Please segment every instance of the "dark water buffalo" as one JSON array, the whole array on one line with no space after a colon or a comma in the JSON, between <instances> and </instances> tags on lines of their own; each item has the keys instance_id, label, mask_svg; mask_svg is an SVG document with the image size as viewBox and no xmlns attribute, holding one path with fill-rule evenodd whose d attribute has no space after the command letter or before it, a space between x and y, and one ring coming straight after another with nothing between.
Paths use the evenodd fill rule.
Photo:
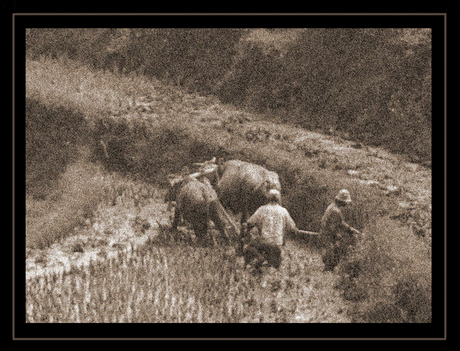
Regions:
<instances>
[{"instance_id":1,"label":"dark water buffalo","mask_svg":"<svg viewBox=\"0 0 460 351\"><path fill-rule=\"evenodd\" d=\"M216 192L212 187L208 179L204 178L200 181L191 176L187 176L183 180L172 185L170 190L166 196L165 201L176 201L176 205L173 224L173 228L176 229L180 221L181 216L187 222L191 224L198 239L203 242L207 239L209 220L212 220L221 234L229 243L229 237L226 232L225 225L226 221L230 222L236 232L235 235L238 235L237 229L236 225L220 203ZM214 236L212 238L215 244Z\"/></svg>"},{"instance_id":2,"label":"dark water buffalo","mask_svg":"<svg viewBox=\"0 0 460 351\"><path fill-rule=\"evenodd\" d=\"M218 196L223 206L229 209L236 214L242 212L241 223L243 223L261 206L267 204L267 196L270 189L278 189L281 193L281 187L278 174L259 165L237 160L230 160L219 166L219 180L217 186L217 190Z\"/></svg>"}]
</instances>

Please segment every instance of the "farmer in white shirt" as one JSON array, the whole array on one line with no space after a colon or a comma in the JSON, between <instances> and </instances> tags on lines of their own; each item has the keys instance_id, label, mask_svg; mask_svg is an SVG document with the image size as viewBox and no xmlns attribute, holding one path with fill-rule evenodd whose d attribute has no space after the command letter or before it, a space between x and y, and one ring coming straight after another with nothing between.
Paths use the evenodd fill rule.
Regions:
<instances>
[{"instance_id":1,"label":"farmer in white shirt","mask_svg":"<svg viewBox=\"0 0 460 351\"><path fill-rule=\"evenodd\" d=\"M282 261L281 252L281 246L285 245L284 235L290 231L296 231L296 225L289 213L285 208L280 205L281 196L279 191L275 189L271 189L268 194L269 203L260 207L248 220L243 226L243 233L246 237L250 236L250 232L253 227L258 227L258 235L250 239L250 241L243 250L243 255L245 260L245 264L250 263L256 271L260 271L261 266L265 261L268 265L278 269Z\"/></svg>"}]
</instances>

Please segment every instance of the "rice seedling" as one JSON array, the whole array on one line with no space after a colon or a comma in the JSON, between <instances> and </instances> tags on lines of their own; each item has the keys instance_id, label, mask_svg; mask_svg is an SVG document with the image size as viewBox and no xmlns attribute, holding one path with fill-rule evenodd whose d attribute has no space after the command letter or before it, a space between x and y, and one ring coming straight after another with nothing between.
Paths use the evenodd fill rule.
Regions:
<instances>
[{"instance_id":1,"label":"rice seedling","mask_svg":"<svg viewBox=\"0 0 460 351\"><path fill-rule=\"evenodd\" d=\"M285 270L293 271L289 275L284 272L273 272L262 277L254 277L247 271L242 269L242 263L235 257L228 257L225 253L226 248L198 248L181 243L165 244L159 245L152 241L144 247L130 251L121 251L116 258L110 258L105 262L91 262L86 268L74 268L71 273L58 273L30 280L27 285L26 313L28 322L99 323L109 322L142 323L229 323L252 322L284 322L295 321L295 317L303 308L299 305L306 302L301 282L309 272L296 270L295 264L286 265Z\"/></svg>"}]
</instances>

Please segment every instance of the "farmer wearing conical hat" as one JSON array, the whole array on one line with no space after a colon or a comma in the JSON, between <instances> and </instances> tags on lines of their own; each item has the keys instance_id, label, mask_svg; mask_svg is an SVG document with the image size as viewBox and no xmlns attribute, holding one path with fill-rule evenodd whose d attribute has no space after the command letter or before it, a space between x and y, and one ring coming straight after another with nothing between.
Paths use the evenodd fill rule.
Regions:
<instances>
[{"instance_id":1,"label":"farmer wearing conical hat","mask_svg":"<svg viewBox=\"0 0 460 351\"><path fill-rule=\"evenodd\" d=\"M322 259L325 265L324 270L327 271L333 271L343 257L347 254L349 246L353 241L355 235L360 235L360 232L345 222L342 212L343 207L344 208L352 202L350 194L348 190L342 188L338 193L333 202L327 208L321 220L321 229L320 231L326 243L326 249Z\"/></svg>"}]
</instances>

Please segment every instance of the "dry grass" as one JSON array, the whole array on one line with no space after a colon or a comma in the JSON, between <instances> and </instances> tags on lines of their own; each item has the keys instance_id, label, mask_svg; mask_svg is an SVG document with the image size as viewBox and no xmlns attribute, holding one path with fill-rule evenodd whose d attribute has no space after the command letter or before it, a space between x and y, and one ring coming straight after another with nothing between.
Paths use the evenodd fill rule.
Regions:
<instances>
[{"instance_id":1,"label":"dry grass","mask_svg":"<svg viewBox=\"0 0 460 351\"><path fill-rule=\"evenodd\" d=\"M95 118L100 114L104 115L111 111L125 110L130 102L127 97L136 95L147 94L151 91L153 82L145 79L141 76L134 75L129 77L124 77L113 73L91 70L83 64L70 60L52 60L43 57L40 61L26 60L26 98L35 99L48 106L63 106L84 113L87 118Z\"/></svg>"}]
</instances>

